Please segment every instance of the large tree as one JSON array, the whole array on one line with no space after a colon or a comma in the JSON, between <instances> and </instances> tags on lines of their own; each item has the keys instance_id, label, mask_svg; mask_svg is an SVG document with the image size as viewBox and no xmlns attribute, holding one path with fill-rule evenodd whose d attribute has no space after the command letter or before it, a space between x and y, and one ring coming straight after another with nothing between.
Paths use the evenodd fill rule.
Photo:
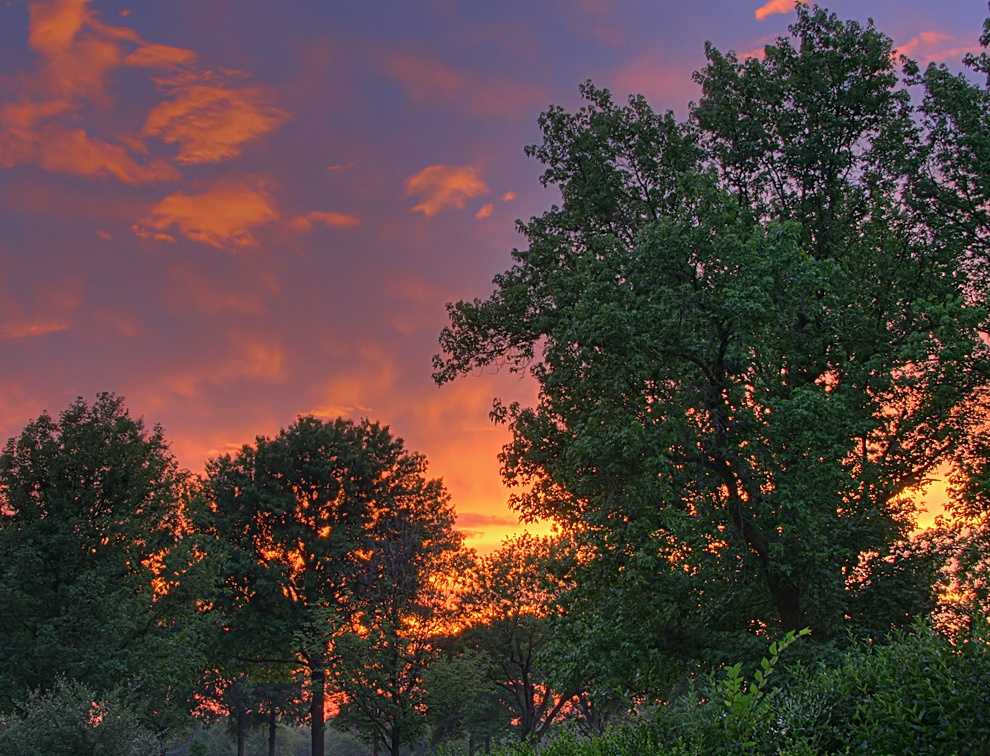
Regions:
<instances>
[{"instance_id":1,"label":"large tree","mask_svg":"<svg viewBox=\"0 0 990 756\"><path fill-rule=\"evenodd\" d=\"M215 537L222 554L221 587L214 604L225 618L230 638L241 641L240 661L269 665L282 663L308 671L313 755L323 756L327 679L357 674L365 660L351 655L355 634L374 632L372 599L384 596L385 584L396 588L395 600L408 602L429 575L430 560L457 544L451 529L452 515L442 482L425 478L425 458L405 449L403 442L378 423L303 417L273 438L258 437L255 444L209 462L206 469L213 503L203 526ZM403 564L387 565L393 556Z\"/></svg>"},{"instance_id":2,"label":"large tree","mask_svg":"<svg viewBox=\"0 0 990 756\"><path fill-rule=\"evenodd\" d=\"M165 727L170 702L180 707L198 669L200 649L192 616L198 589L189 583L193 561L183 511L188 475L178 468L159 427L149 429L128 414L121 398L101 393L92 404L78 398L56 420L45 412L6 444L0 460L0 708L29 692L51 690L64 678L103 693L127 685L136 708L144 707L155 727Z\"/></svg>"},{"instance_id":3,"label":"large tree","mask_svg":"<svg viewBox=\"0 0 990 756\"><path fill-rule=\"evenodd\" d=\"M707 47L708 65L695 75L703 94L684 122L653 112L641 96L617 106L607 91L583 85L587 106L572 114L554 106L540 118L544 142L526 150L547 166L541 181L559 188L563 203L520 227L528 242L488 299L452 304L435 366L438 384L488 364L529 371L541 388L536 407L494 405L494 418L509 423L514 437L502 454L505 479L521 486L512 502L526 518L549 518L582 543L587 553L577 566L590 610L614 588L641 599L619 605L603 621L622 627L624 617L655 605L654 620L642 626L641 648L696 657L727 650L722 632L812 626L819 636L837 635L865 611L846 581L891 561L915 524L912 496L939 465L973 463L974 433L987 404L988 374L984 164L968 156L987 142L986 114L962 96L930 99L925 119L914 110L899 64L913 82L919 70L909 61L898 62L890 39L869 25L845 22L819 8L800 6L791 32L748 60ZM951 148L954 139L971 147L958 161ZM931 83L964 85L943 71ZM913 605L923 605L932 587L922 585ZM890 570L878 570L871 579L879 584Z\"/></svg>"}]
</instances>

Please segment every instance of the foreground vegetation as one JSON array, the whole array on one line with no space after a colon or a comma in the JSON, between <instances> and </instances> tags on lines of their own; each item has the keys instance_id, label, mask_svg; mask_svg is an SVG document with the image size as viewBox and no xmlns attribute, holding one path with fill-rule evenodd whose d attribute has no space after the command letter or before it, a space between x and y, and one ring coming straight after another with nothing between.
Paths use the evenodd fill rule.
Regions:
<instances>
[{"instance_id":1,"label":"foreground vegetation","mask_svg":"<svg viewBox=\"0 0 990 756\"><path fill-rule=\"evenodd\" d=\"M208 462L202 477L179 469L161 430L130 416L121 399L108 393L38 418L5 445L0 462L0 752L19 754L205 754L258 747L269 753L487 751L513 740L515 753L980 753L990 736L986 621L990 603L990 90L974 80L990 75L990 55L969 55L966 75L900 58L882 33L802 4L790 33L749 60L708 47L700 100L684 122L653 112L641 96L621 105L588 82L577 114L553 107L540 118L544 142L527 150L547 167L542 180L559 188L563 203L520 227L528 242L488 299L452 304L435 365L438 384L490 365L529 372L541 387L536 407L493 405L492 418L512 427L502 466L520 516L554 523L554 538L520 537L481 557L464 549L443 482L426 476L426 460L377 422L307 418ZM940 469L950 469L949 517L919 533L914 496Z\"/></svg>"}]
</instances>

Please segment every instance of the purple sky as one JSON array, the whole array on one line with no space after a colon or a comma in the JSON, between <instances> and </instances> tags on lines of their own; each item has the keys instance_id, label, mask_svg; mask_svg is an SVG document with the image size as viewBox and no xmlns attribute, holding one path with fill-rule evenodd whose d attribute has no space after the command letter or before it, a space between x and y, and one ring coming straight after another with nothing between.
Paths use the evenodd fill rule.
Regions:
<instances>
[{"instance_id":1,"label":"purple sky","mask_svg":"<svg viewBox=\"0 0 990 756\"><path fill-rule=\"evenodd\" d=\"M444 477L471 545L486 550L517 528L499 478L496 454L508 436L487 421L492 397L531 400L533 386L507 374L472 376L438 389L429 376L447 301L489 294L491 277L510 265L509 250L522 243L513 220L539 214L557 198L538 184L540 168L522 149L540 138L535 119L550 103L578 107L577 85L588 78L621 98L643 92L658 111L673 108L681 117L697 94L690 73L702 65L705 40L746 55L784 33L794 17L792 3L700 0L692 3L592 0L545 2L360 2L228 0L10 0L0 3L0 441L13 435L44 409L56 415L74 399L105 390L124 396L132 413L162 424L182 465L198 472L209 457L278 431L303 413L379 419L431 461L431 474ZM955 62L976 44L987 6L974 0L835 1L828 7L844 18L869 18L916 60Z\"/></svg>"}]
</instances>

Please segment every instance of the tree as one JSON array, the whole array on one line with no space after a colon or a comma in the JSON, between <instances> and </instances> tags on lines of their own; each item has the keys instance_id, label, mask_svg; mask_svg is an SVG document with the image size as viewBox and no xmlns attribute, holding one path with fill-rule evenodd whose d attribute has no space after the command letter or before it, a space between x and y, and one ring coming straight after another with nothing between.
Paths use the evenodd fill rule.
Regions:
<instances>
[{"instance_id":1,"label":"tree","mask_svg":"<svg viewBox=\"0 0 990 756\"><path fill-rule=\"evenodd\" d=\"M308 671L313 756L323 756L326 681L358 675L368 659L348 653L360 637L375 631L373 601L395 587L394 601L410 614L393 615L395 619L410 620L436 560L457 542L450 528L452 516L441 481L425 479L425 458L405 450L402 440L393 437L387 428L366 420L356 423L341 419L327 422L305 416L274 438L258 437L254 446L245 446L235 455L226 455L207 463L207 476L213 504L204 525L222 551L222 588L214 602L234 643L240 642L240 660L264 665L283 664ZM394 556L394 577L385 567Z\"/></svg>"},{"instance_id":2,"label":"tree","mask_svg":"<svg viewBox=\"0 0 990 756\"><path fill-rule=\"evenodd\" d=\"M469 640L459 634L444 640L441 653L428 670L425 683L429 722L431 727L430 744L467 739L469 756L474 756L477 742L485 742L485 752L490 751L491 739L509 730L511 713L501 704L499 687L490 678L491 659L487 652L474 650L469 645Z\"/></svg>"},{"instance_id":3,"label":"tree","mask_svg":"<svg viewBox=\"0 0 990 756\"><path fill-rule=\"evenodd\" d=\"M521 489L512 502L525 518L550 518L587 551L573 574L592 600L616 582L643 596L632 611L655 604L662 618L641 641L646 651L700 658L719 654L724 630L741 638L752 630L813 628L819 638L838 637L851 622L846 577L903 544L914 524L911 495L940 463L962 465L988 402L986 234L958 232L983 218L958 207L954 225L939 220L948 196L958 195L964 173L979 175L982 164L954 163L951 149L935 150L963 136L947 118L943 135L916 118L888 37L815 7L800 6L791 33L745 61L707 46L708 65L695 75L703 94L684 123L654 113L640 96L619 107L606 91L583 85L587 106L573 114L554 107L540 117L544 143L526 149L547 167L541 181L559 187L563 203L520 227L530 246L513 252L515 266L495 278L491 298L451 304L433 377L441 384L482 365L529 371L541 387L536 407L494 405L493 418L510 423L513 438L502 454L504 478ZM985 136L987 119L954 99L978 134ZM622 627L626 604L609 620Z\"/></svg>"},{"instance_id":4,"label":"tree","mask_svg":"<svg viewBox=\"0 0 990 756\"><path fill-rule=\"evenodd\" d=\"M538 538L527 534L507 541L498 550L478 560L466 590L465 602L470 624L462 633L461 640L476 663L487 664L487 675L499 691L499 699L517 724L516 733L521 741L539 743L580 689L557 690L541 657L552 635L551 618L562 587L553 572L558 543L551 539Z\"/></svg>"},{"instance_id":5,"label":"tree","mask_svg":"<svg viewBox=\"0 0 990 756\"><path fill-rule=\"evenodd\" d=\"M167 715L183 707L199 663L198 625L193 620L196 564L183 514L188 475L179 469L158 426L148 432L141 420L130 418L122 399L103 393L91 405L79 398L55 420L45 412L7 443L0 458L0 644L0 709L32 691L49 691L62 678L102 693L126 684L134 706L144 706L145 723L160 729L168 725Z\"/></svg>"},{"instance_id":6,"label":"tree","mask_svg":"<svg viewBox=\"0 0 990 756\"><path fill-rule=\"evenodd\" d=\"M459 574L465 569L461 535L454 530L455 515L440 480L424 481L425 459L418 457L401 485L403 492L390 506L379 509L372 524L372 551L359 580L359 605L353 615L352 632L340 638L336 648L338 662L329 671L335 687L345 698L338 715L339 722L367 735L373 744L382 743L391 756L399 756L402 745L412 742L426 729L424 676L439 650L437 641L456 619L458 608L451 595Z\"/></svg>"}]
</instances>

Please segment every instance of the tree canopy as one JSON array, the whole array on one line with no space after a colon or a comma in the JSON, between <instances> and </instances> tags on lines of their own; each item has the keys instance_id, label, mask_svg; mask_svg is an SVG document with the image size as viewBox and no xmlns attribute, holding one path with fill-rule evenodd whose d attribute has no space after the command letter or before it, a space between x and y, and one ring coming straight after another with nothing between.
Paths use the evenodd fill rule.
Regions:
<instances>
[{"instance_id":1,"label":"tree canopy","mask_svg":"<svg viewBox=\"0 0 990 756\"><path fill-rule=\"evenodd\" d=\"M425 458L405 450L403 442L378 423L303 417L273 438L258 437L255 444L208 462L207 473L212 502L203 525L221 547L221 586L215 602L233 639L243 639L240 658L267 666L276 662L308 670L313 754L323 754L325 693L328 677L337 682L376 673L376 653L400 654L396 642L405 639L405 623L428 622L434 605L421 602L445 554L459 547L446 491L439 480L425 478ZM385 670L396 675L409 673L398 690L386 689L385 703L399 708L377 723L400 743L410 726L400 715L414 704L402 699L414 691L418 678L414 662ZM352 702L357 695L344 687Z\"/></svg>"},{"instance_id":2,"label":"tree canopy","mask_svg":"<svg viewBox=\"0 0 990 756\"><path fill-rule=\"evenodd\" d=\"M196 591L185 579L192 561L182 508L188 476L178 468L159 427L147 430L141 420L130 417L119 397L101 393L92 404L78 398L56 420L45 412L7 443L0 458L0 641L0 706L6 707L32 690L50 690L57 684L79 684L104 693L127 683L134 703L156 713L153 725L161 728L169 699L184 707L186 688L199 671L199 647L191 618Z\"/></svg>"},{"instance_id":3,"label":"tree canopy","mask_svg":"<svg viewBox=\"0 0 990 756\"><path fill-rule=\"evenodd\" d=\"M511 426L512 438L502 455L504 477L519 488L512 501L525 519L549 518L584 546L587 556L576 565L587 610L616 588L641 600L615 606L610 623L641 610L645 594L657 599L641 645L667 652L672 640L693 657L726 649L721 633L811 626L819 637L836 636L865 614L861 602L882 593L888 565L915 525L913 495L939 465L979 468L988 384L986 241L986 94L963 77L898 59L888 36L815 7L800 6L791 32L748 59L706 47L708 64L695 75L703 93L685 121L655 113L641 96L617 105L608 90L582 85L586 105L574 114L553 106L539 118L544 140L526 151L546 166L541 182L558 187L563 202L519 227L529 246L512 252L514 266L495 278L490 298L450 304L433 377L441 384L483 365L530 372L540 386L537 406L494 404L493 417ZM889 581L889 589L913 592L912 608L931 600L931 586ZM865 572L872 593L847 590L852 575ZM924 102L913 105L908 83L924 87ZM891 624L911 620L907 610ZM963 484L958 499L974 494Z\"/></svg>"}]
</instances>

